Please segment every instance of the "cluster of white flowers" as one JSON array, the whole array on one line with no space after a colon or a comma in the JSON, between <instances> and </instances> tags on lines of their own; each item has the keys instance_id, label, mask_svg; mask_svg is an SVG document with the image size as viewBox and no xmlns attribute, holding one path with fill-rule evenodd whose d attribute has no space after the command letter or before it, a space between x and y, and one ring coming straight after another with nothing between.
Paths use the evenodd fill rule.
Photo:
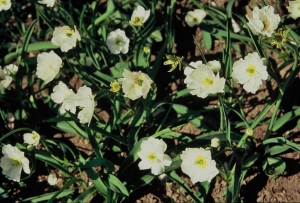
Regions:
<instances>
[{"instance_id":1,"label":"cluster of white flowers","mask_svg":"<svg viewBox=\"0 0 300 203\"><path fill-rule=\"evenodd\" d=\"M206 64L208 65L202 64L202 61L198 61L196 62L191 62L189 65L196 68L195 69L188 67L185 68L184 73L186 76L184 83L187 84L187 88L191 90L190 94L195 95L199 97L204 98L211 94L224 92L225 78L220 78L218 70L219 71L221 67L220 62L216 61L211 61ZM213 71L213 70L218 73L215 75Z\"/></svg>"},{"instance_id":2,"label":"cluster of white flowers","mask_svg":"<svg viewBox=\"0 0 300 203\"><path fill-rule=\"evenodd\" d=\"M194 11L190 11L186 14L185 19L185 20L189 27L194 27L195 25L199 25L201 22L206 16L206 12L204 10L200 9L195 9Z\"/></svg>"},{"instance_id":3,"label":"cluster of white flowers","mask_svg":"<svg viewBox=\"0 0 300 203\"><path fill-rule=\"evenodd\" d=\"M16 147L9 144L8 145L4 145L2 148L2 154L5 155L1 158L0 165L1 169L2 167L2 174L7 176L12 180L18 182L20 181L20 178L22 169L27 174L29 174L31 170L30 171L29 164L29 160L24 156L24 152L21 151ZM28 146L31 146L31 150L36 146L38 145L40 139L40 135L36 132L34 131L31 133L26 133L23 135L24 141L24 143L28 144Z\"/></svg>"},{"instance_id":4,"label":"cluster of white flowers","mask_svg":"<svg viewBox=\"0 0 300 203\"><path fill-rule=\"evenodd\" d=\"M289 7L288 5L287 10L291 13L291 17L294 19L296 19L300 17L300 0L296 0L294 1L289 1Z\"/></svg>"},{"instance_id":5,"label":"cluster of white flowers","mask_svg":"<svg viewBox=\"0 0 300 203\"><path fill-rule=\"evenodd\" d=\"M234 81L238 83L243 84L243 88L247 91L252 93L255 94L259 87L262 83L262 80L266 80L268 77L267 68L264 64L264 60L260 58L257 52L253 52L255 53L249 53L244 59L242 58L237 61L233 64L233 68L232 77Z\"/></svg>"},{"instance_id":6,"label":"cluster of white flowers","mask_svg":"<svg viewBox=\"0 0 300 203\"><path fill-rule=\"evenodd\" d=\"M252 18L250 18L247 14L246 17L249 21L248 24L249 28L250 28L253 33L253 34L258 35L260 34L264 36L271 37L273 32L277 29L278 26L281 19L279 15L278 14L274 14L274 8L271 6L265 6L261 8L255 7L253 10L252 14Z\"/></svg>"},{"instance_id":7,"label":"cluster of white flowers","mask_svg":"<svg viewBox=\"0 0 300 203\"><path fill-rule=\"evenodd\" d=\"M94 97L90 88L86 86L80 87L75 95L74 91L70 89L61 81L54 87L53 92L50 96L51 98L55 103L62 104L60 111L62 113L66 113L64 112L69 111L74 114L75 114L76 111L76 107L80 107L81 110L78 114L78 118L80 121L80 123L87 123L89 124L92 118L96 104L95 100L94 102Z\"/></svg>"},{"instance_id":8,"label":"cluster of white flowers","mask_svg":"<svg viewBox=\"0 0 300 203\"><path fill-rule=\"evenodd\" d=\"M13 78L11 77L13 76L17 73L18 69L18 67L16 65L12 64L6 66L2 69L0 65L0 90L3 89L9 88L9 86L11 83Z\"/></svg>"},{"instance_id":9,"label":"cluster of white flowers","mask_svg":"<svg viewBox=\"0 0 300 203\"><path fill-rule=\"evenodd\" d=\"M200 182L208 181L209 183L219 172L216 166L216 162L212 159L210 151L202 148L187 148L180 156L182 161L181 168L183 172L190 176L191 180L194 184L199 181ZM138 152L138 155L141 160L138 165L140 170L151 169L151 173L155 175L162 174L165 170L165 166L170 166L172 162L170 156L164 153L167 147L166 143L162 139L158 139L150 137L146 140L142 141L141 146L141 151Z\"/></svg>"},{"instance_id":10,"label":"cluster of white flowers","mask_svg":"<svg viewBox=\"0 0 300 203\"><path fill-rule=\"evenodd\" d=\"M5 10L6 10L10 9L12 4L11 5L11 0L3 0L1 1L0 2L0 11Z\"/></svg>"}]
</instances>

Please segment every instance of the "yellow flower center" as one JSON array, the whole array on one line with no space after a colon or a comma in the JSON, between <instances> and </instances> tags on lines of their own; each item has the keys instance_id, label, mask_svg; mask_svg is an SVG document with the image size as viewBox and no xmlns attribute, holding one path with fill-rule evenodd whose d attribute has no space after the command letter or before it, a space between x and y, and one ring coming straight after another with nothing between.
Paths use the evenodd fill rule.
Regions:
<instances>
[{"instance_id":1,"label":"yellow flower center","mask_svg":"<svg viewBox=\"0 0 300 203\"><path fill-rule=\"evenodd\" d=\"M298 4L298 9L300 12L300 4Z\"/></svg>"},{"instance_id":2,"label":"yellow flower center","mask_svg":"<svg viewBox=\"0 0 300 203\"><path fill-rule=\"evenodd\" d=\"M121 39L117 37L115 40L115 45L120 46L123 44L122 40Z\"/></svg>"},{"instance_id":3,"label":"yellow flower center","mask_svg":"<svg viewBox=\"0 0 300 203\"><path fill-rule=\"evenodd\" d=\"M213 86L214 84L214 79L207 77L203 80L203 84L206 86Z\"/></svg>"},{"instance_id":4,"label":"yellow flower center","mask_svg":"<svg viewBox=\"0 0 300 203\"><path fill-rule=\"evenodd\" d=\"M34 132L32 135L32 139L34 140L40 136L38 134Z\"/></svg>"},{"instance_id":5,"label":"yellow flower center","mask_svg":"<svg viewBox=\"0 0 300 203\"><path fill-rule=\"evenodd\" d=\"M196 157L194 164L198 166L200 168L205 168L207 164L207 162L205 158L202 156L200 155Z\"/></svg>"},{"instance_id":6,"label":"yellow flower center","mask_svg":"<svg viewBox=\"0 0 300 203\"><path fill-rule=\"evenodd\" d=\"M66 34L69 38L73 35L71 34L74 34L75 30L71 30L67 32Z\"/></svg>"},{"instance_id":7,"label":"yellow flower center","mask_svg":"<svg viewBox=\"0 0 300 203\"><path fill-rule=\"evenodd\" d=\"M279 48L286 43L286 31L285 31L281 28L280 27L277 31L277 32L274 33L272 37L273 41L272 39L271 45L274 46L276 45L276 48Z\"/></svg>"},{"instance_id":8,"label":"yellow flower center","mask_svg":"<svg viewBox=\"0 0 300 203\"><path fill-rule=\"evenodd\" d=\"M141 26L143 23L143 17L134 17L132 21L133 25L137 26Z\"/></svg>"},{"instance_id":9,"label":"yellow flower center","mask_svg":"<svg viewBox=\"0 0 300 203\"><path fill-rule=\"evenodd\" d=\"M20 167L22 164L21 160L17 158L12 158L12 166L15 167Z\"/></svg>"},{"instance_id":10,"label":"yellow flower center","mask_svg":"<svg viewBox=\"0 0 300 203\"><path fill-rule=\"evenodd\" d=\"M268 20L264 20L266 21L262 21L264 26L263 31L265 31L269 28L270 24L270 21Z\"/></svg>"},{"instance_id":11,"label":"yellow flower center","mask_svg":"<svg viewBox=\"0 0 300 203\"><path fill-rule=\"evenodd\" d=\"M0 5L6 5L7 3L7 1L5 0L0 0Z\"/></svg>"},{"instance_id":12,"label":"yellow flower center","mask_svg":"<svg viewBox=\"0 0 300 203\"><path fill-rule=\"evenodd\" d=\"M199 22L199 18L197 17L193 17L193 21L195 22Z\"/></svg>"},{"instance_id":13,"label":"yellow flower center","mask_svg":"<svg viewBox=\"0 0 300 203\"><path fill-rule=\"evenodd\" d=\"M113 92L118 92L120 90L121 86L121 84L117 81L113 81L115 82L111 82L110 85L111 89L109 90Z\"/></svg>"},{"instance_id":14,"label":"yellow flower center","mask_svg":"<svg viewBox=\"0 0 300 203\"><path fill-rule=\"evenodd\" d=\"M139 88L142 88L143 82L143 77L141 76L136 76L134 80L134 84Z\"/></svg>"},{"instance_id":15,"label":"yellow flower center","mask_svg":"<svg viewBox=\"0 0 300 203\"><path fill-rule=\"evenodd\" d=\"M150 152L147 156L147 157L151 162L155 162L157 159L157 157L155 153L154 152Z\"/></svg>"},{"instance_id":16,"label":"yellow flower center","mask_svg":"<svg viewBox=\"0 0 300 203\"><path fill-rule=\"evenodd\" d=\"M255 66L251 64L247 67L246 72L250 77L254 76L257 71Z\"/></svg>"}]
</instances>

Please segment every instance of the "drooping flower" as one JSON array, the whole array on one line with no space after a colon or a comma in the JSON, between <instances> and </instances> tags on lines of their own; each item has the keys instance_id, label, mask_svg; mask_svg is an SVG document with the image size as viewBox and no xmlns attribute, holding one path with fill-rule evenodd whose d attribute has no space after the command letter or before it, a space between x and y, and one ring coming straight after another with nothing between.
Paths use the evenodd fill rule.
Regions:
<instances>
[{"instance_id":1,"label":"drooping flower","mask_svg":"<svg viewBox=\"0 0 300 203\"><path fill-rule=\"evenodd\" d=\"M58 179L56 175L57 174L49 174L47 180L48 184L52 186L56 185L56 183Z\"/></svg>"},{"instance_id":2,"label":"drooping flower","mask_svg":"<svg viewBox=\"0 0 300 203\"><path fill-rule=\"evenodd\" d=\"M4 89L8 88L12 81L12 77L9 75L5 74L4 69L3 71L0 65L0 90L3 89Z\"/></svg>"},{"instance_id":3,"label":"drooping flower","mask_svg":"<svg viewBox=\"0 0 300 203\"><path fill-rule=\"evenodd\" d=\"M211 142L211 147L217 148L220 147L220 139L216 137L212 139Z\"/></svg>"},{"instance_id":4,"label":"drooping flower","mask_svg":"<svg viewBox=\"0 0 300 203\"><path fill-rule=\"evenodd\" d=\"M80 107L82 109L78 114L78 118L80 121L80 123L88 123L89 126L91 120L94 113L94 109L96 105L96 102L94 101L94 97L92 94L92 89L86 86L82 86L84 87L80 87L77 92L76 95L70 97L69 99L73 100L74 97L77 103L76 105Z\"/></svg>"},{"instance_id":5,"label":"drooping flower","mask_svg":"<svg viewBox=\"0 0 300 203\"><path fill-rule=\"evenodd\" d=\"M40 136L37 132L33 131L31 132L33 133L26 133L23 135L24 143L26 143L30 145L35 147L36 146L38 145L40 140Z\"/></svg>"},{"instance_id":6,"label":"drooping flower","mask_svg":"<svg viewBox=\"0 0 300 203\"><path fill-rule=\"evenodd\" d=\"M76 110L76 103L75 99L67 99L70 98L72 96L76 95L75 94L72 89L69 89L64 83L60 81L53 89L53 93L51 94L51 98L55 103L62 104L60 111L61 114L66 113L64 112L69 111L75 114Z\"/></svg>"},{"instance_id":7,"label":"drooping flower","mask_svg":"<svg viewBox=\"0 0 300 203\"><path fill-rule=\"evenodd\" d=\"M201 60L196 62L192 62L188 65L197 68L195 69L188 67L185 68L184 73L186 76L184 83L187 84L187 88L191 90L190 94L195 95L199 97L204 98L211 94L219 93L224 92L225 78L220 78L219 73L215 75L210 67L206 65L202 64Z\"/></svg>"},{"instance_id":8,"label":"drooping flower","mask_svg":"<svg viewBox=\"0 0 300 203\"><path fill-rule=\"evenodd\" d=\"M274 8L271 6L265 6L260 9L257 7L254 8L252 14L253 17L251 19L247 14L246 17L249 22L247 23L253 34L257 35L261 34L264 36L271 37L272 34L277 28L281 19L279 15L278 14L274 14Z\"/></svg>"},{"instance_id":9,"label":"drooping flower","mask_svg":"<svg viewBox=\"0 0 300 203\"><path fill-rule=\"evenodd\" d=\"M37 2L41 4L46 4L47 7L53 7L55 4L57 0L41 0Z\"/></svg>"},{"instance_id":10,"label":"drooping flower","mask_svg":"<svg viewBox=\"0 0 300 203\"><path fill-rule=\"evenodd\" d=\"M43 80L47 83L48 83L54 79L57 74L58 74L60 69L62 66L62 60L55 52L51 51L49 53L45 52L38 54L37 59L37 73L36 71L37 76Z\"/></svg>"},{"instance_id":11,"label":"drooping flower","mask_svg":"<svg viewBox=\"0 0 300 203\"><path fill-rule=\"evenodd\" d=\"M300 17L300 0L296 0L294 1L289 1L289 6L287 8L288 12L292 13L291 14L291 17L294 19L298 19L296 18Z\"/></svg>"},{"instance_id":12,"label":"drooping flower","mask_svg":"<svg viewBox=\"0 0 300 203\"><path fill-rule=\"evenodd\" d=\"M16 74L18 70L18 66L14 65L15 64L11 64L6 66L3 68L4 73L7 75L15 75Z\"/></svg>"},{"instance_id":13,"label":"drooping flower","mask_svg":"<svg viewBox=\"0 0 300 203\"><path fill-rule=\"evenodd\" d=\"M208 61L206 65L210 67L213 72L216 73L220 71L221 67L221 63L219 61L215 60L211 61Z\"/></svg>"},{"instance_id":14,"label":"drooping flower","mask_svg":"<svg viewBox=\"0 0 300 203\"><path fill-rule=\"evenodd\" d=\"M2 148L2 152L4 156L1 158L0 167L3 169L1 174L9 176L13 181L17 181L18 183L20 180L21 172L22 168L24 172L28 174L30 173L29 162L29 160L24 156L24 152L22 152L16 147L14 147L9 144L8 145L4 145Z\"/></svg>"},{"instance_id":15,"label":"drooping flower","mask_svg":"<svg viewBox=\"0 0 300 203\"><path fill-rule=\"evenodd\" d=\"M189 27L194 27L195 25L199 25L204 18L205 18L206 14L206 12L204 10L200 9L195 9L194 11L190 11L186 14L185 19L185 20Z\"/></svg>"},{"instance_id":16,"label":"drooping flower","mask_svg":"<svg viewBox=\"0 0 300 203\"><path fill-rule=\"evenodd\" d=\"M61 27L56 27L53 33L53 37L51 40L51 42L55 45L61 46L60 47L62 52L66 52L74 47L76 47L76 42L81 40L81 37L75 26L74 25L74 29L73 29L68 26L63 26Z\"/></svg>"},{"instance_id":17,"label":"drooping flower","mask_svg":"<svg viewBox=\"0 0 300 203\"><path fill-rule=\"evenodd\" d=\"M180 157L182 161L181 167L182 171L190 177L193 184L197 182L202 182L206 181L211 182L212 178L214 178L219 172L217 168L216 167L216 162L212 159L210 150L206 150L202 148L185 148L187 149L181 153Z\"/></svg>"},{"instance_id":18,"label":"drooping flower","mask_svg":"<svg viewBox=\"0 0 300 203\"><path fill-rule=\"evenodd\" d=\"M129 21L130 23L131 24L135 26L142 26L148 19L150 15L150 10L145 10L144 7L143 7L139 5L133 12L131 17L131 21Z\"/></svg>"},{"instance_id":19,"label":"drooping flower","mask_svg":"<svg viewBox=\"0 0 300 203\"><path fill-rule=\"evenodd\" d=\"M119 80L117 81L122 83L122 88L124 95L125 93L124 97L128 97L129 99L134 100L139 98L143 96L144 100L146 98L149 91L153 82L150 77L146 74L141 72L142 71L136 72L132 72L126 69L124 69L123 76L123 78L117 79Z\"/></svg>"},{"instance_id":20,"label":"drooping flower","mask_svg":"<svg viewBox=\"0 0 300 203\"><path fill-rule=\"evenodd\" d=\"M129 43L130 41L128 37L126 37L125 33L123 30L117 29L117 30L110 32L107 37L106 44L107 45L109 50L114 54L119 54L121 51L124 55L125 54L128 52L129 48Z\"/></svg>"},{"instance_id":21,"label":"drooping flower","mask_svg":"<svg viewBox=\"0 0 300 203\"><path fill-rule=\"evenodd\" d=\"M234 62L232 70L233 70L232 75L233 80L238 83L243 84L243 88L247 91L252 93L255 94L259 87L262 83L262 80L266 80L268 77L267 68L263 63L263 61L259 56L257 52L253 52L255 53L249 53L243 60L242 58L235 62Z\"/></svg>"},{"instance_id":22,"label":"drooping flower","mask_svg":"<svg viewBox=\"0 0 300 203\"><path fill-rule=\"evenodd\" d=\"M167 147L166 143L161 139L157 139L149 136L148 140L146 140L142 141L141 146L141 151L138 152L138 155L141 160L138 165L140 169L140 170L151 169L151 173L155 175L158 175L164 172L165 168L165 166L170 166L172 162L171 158L169 155L165 154L164 153Z\"/></svg>"},{"instance_id":23,"label":"drooping flower","mask_svg":"<svg viewBox=\"0 0 300 203\"><path fill-rule=\"evenodd\" d=\"M0 3L0 11L5 10L7 10L11 8L11 0L1 0Z\"/></svg>"}]
</instances>

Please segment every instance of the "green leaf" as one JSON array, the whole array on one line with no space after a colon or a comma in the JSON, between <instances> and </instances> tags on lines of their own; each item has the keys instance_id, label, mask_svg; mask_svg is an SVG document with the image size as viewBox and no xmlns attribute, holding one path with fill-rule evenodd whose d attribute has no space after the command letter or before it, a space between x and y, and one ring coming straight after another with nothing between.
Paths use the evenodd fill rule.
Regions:
<instances>
[{"instance_id":1,"label":"green leaf","mask_svg":"<svg viewBox=\"0 0 300 203\"><path fill-rule=\"evenodd\" d=\"M202 30L202 34L203 40L204 45L207 50L211 50L212 46L212 38L210 33L205 31L206 30Z\"/></svg>"},{"instance_id":2,"label":"green leaf","mask_svg":"<svg viewBox=\"0 0 300 203\"><path fill-rule=\"evenodd\" d=\"M79 182L84 180L78 179L74 179L76 178L69 180L63 185L63 187L59 190L49 199L48 203L52 203L59 195L73 184L79 181Z\"/></svg>"},{"instance_id":3,"label":"green leaf","mask_svg":"<svg viewBox=\"0 0 300 203\"><path fill-rule=\"evenodd\" d=\"M54 195L58 192L50 192L52 193L48 193L41 195L37 195L39 196L32 197L22 200L22 202L40 202L48 200ZM76 190L78 189L76 188L74 189L66 189L57 196L57 198L64 197L72 193Z\"/></svg>"},{"instance_id":4,"label":"green leaf","mask_svg":"<svg viewBox=\"0 0 300 203\"><path fill-rule=\"evenodd\" d=\"M282 153L283 152L289 149L290 149L290 147L286 145L282 145L284 146L274 146L270 148L270 149L265 152L265 154L270 153L271 156Z\"/></svg>"},{"instance_id":5,"label":"green leaf","mask_svg":"<svg viewBox=\"0 0 300 203\"><path fill-rule=\"evenodd\" d=\"M100 166L105 166L106 169L108 173L110 173L114 172L114 164L110 161L104 158L95 158L97 159L90 160L83 164L80 164L79 167L82 168L90 168Z\"/></svg>"},{"instance_id":6,"label":"green leaf","mask_svg":"<svg viewBox=\"0 0 300 203\"><path fill-rule=\"evenodd\" d=\"M282 137L277 137L275 138L270 138L264 141L263 142L264 145L268 144L273 143L281 144L289 146L290 148L296 151L300 152L300 146L295 143L293 143L289 141Z\"/></svg>"},{"instance_id":7,"label":"green leaf","mask_svg":"<svg viewBox=\"0 0 300 203\"><path fill-rule=\"evenodd\" d=\"M102 194L106 199L107 195L107 188L100 177L99 176L92 168L86 168L85 171L90 179L91 179L94 185L98 192Z\"/></svg>"},{"instance_id":8,"label":"green leaf","mask_svg":"<svg viewBox=\"0 0 300 203\"><path fill-rule=\"evenodd\" d=\"M286 167L286 163L279 157L267 157L267 159L263 161L268 163L265 165L268 165L267 166L265 170L266 175L267 175L272 178L275 178L284 171Z\"/></svg>"},{"instance_id":9,"label":"green leaf","mask_svg":"<svg viewBox=\"0 0 300 203\"><path fill-rule=\"evenodd\" d=\"M82 203L87 202L88 199L90 199L90 197L94 195L94 193L98 190L96 190L95 186L92 187L86 190L82 193L74 200L72 201L75 203Z\"/></svg>"},{"instance_id":10,"label":"green leaf","mask_svg":"<svg viewBox=\"0 0 300 203\"><path fill-rule=\"evenodd\" d=\"M127 196L128 198L129 194L126 188L123 184L118 178L111 174L109 174L108 178L109 184L109 188L115 192L122 196Z\"/></svg>"},{"instance_id":11,"label":"green leaf","mask_svg":"<svg viewBox=\"0 0 300 203\"><path fill-rule=\"evenodd\" d=\"M22 51L21 55L23 59L24 57L25 59L25 54L26 54L28 50L28 46L33 32L35 27L36 19L31 23L31 24L28 29L25 37Z\"/></svg>"},{"instance_id":12,"label":"green leaf","mask_svg":"<svg viewBox=\"0 0 300 203\"><path fill-rule=\"evenodd\" d=\"M288 112L276 120L276 121L273 126L272 131L274 131L274 132L278 130L285 124L294 118L300 116L300 108L298 108L292 111Z\"/></svg>"},{"instance_id":13,"label":"green leaf","mask_svg":"<svg viewBox=\"0 0 300 203\"><path fill-rule=\"evenodd\" d=\"M163 39L160 31L158 30L156 30L152 32L150 36L150 38L157 42L161 42Z\"/></svg>"},{"instance_id":14,"label":"green leaf","mask_svg":"<svg viewBox=\"0 0 300 203\"><path fill-rule=\"evenodd\" d=\"M121 63L116 63L116 65L114 67L110 68L110 71L113 77L116 78L121 78L124 71L124 69L130 70L129 69L129 63L127 62L119 62Z\"/></svg>"}]
</instances>

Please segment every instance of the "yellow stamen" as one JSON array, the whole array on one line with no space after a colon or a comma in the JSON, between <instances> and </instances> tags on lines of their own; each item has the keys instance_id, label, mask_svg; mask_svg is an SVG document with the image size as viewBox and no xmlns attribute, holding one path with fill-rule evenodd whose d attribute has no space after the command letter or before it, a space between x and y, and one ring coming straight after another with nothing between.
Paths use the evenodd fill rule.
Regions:
<instances>
[{"instance_id":1,"label":"yellow stamen","mask_svg":"<svg viewBox=\"0 0 300 203\"><path fill-rule=\"evenodd\" d=\"M199 22L199 18L197 17L193 17L193 21L195 22Z\"/></svg>"},{"instance_id":2,"label":"yellow stamen","mask_svg":"<svg viewBox=\"0 0 300 203\"><path fill-rule=\"evenodd\" d=\"M117 81L113 81L115 82L111 82L110 85L111 89L110 87L110 91L114 92L118 92L120 90L121 86L121 84Z\"/></svg>"},{"instance_id":3,"label":"yellow stamen","mask_svg":"<svg viewBox=\"0 0 300 203\"><path fill-rule=\"evenodd\" d=\"M196 157L194 164L198 166L200 168L205 168L207 164L207 162L205 158L202 156L200 155Z\"/></svg>"},{"instance_id":4,"label":"yellow stamen","mask_svg":"<svg viewBox=\"0 0 300 203\"><path fill-rule=\"evenodd\" d=\"M0 0L0 5L6 5L7 3L7 1L5 0Z\"/></svg>"},{"instance_id":5,"label":"yellow stamen","mask_svg":"<svg viewBox=\"0 0 300 203\"><path fill-rule=\"evenodd\" d=\"M203 84L206 86L213 86L214 84L214 79L207 77L203 80Z\"/></svg>"},{"instance_id":6,"label":"yellow stamen","mask_svg":"<svg viewBox=\"0 0 300 203\"><path fill-rule=\"evenodd\" d=\"M270 24L270 21L266 20L264 21L262 21L264 25L263 31L265 31L269 28Z\"/></svg>"},{"instance_id":7,"label":"yellow stamen","mask_svg":"<svg viewBox=\"0 0 300 203\"><path fill-rule=\"evenodd\" d=\"M256 67L253 65L251 64L247 67L246 72L250 77L251 77L255 75L256 71Z\"/></svg>"},{"instance_id":8,"label":"yellow stamen","mask_svg":"<svg viewBox=\"0 0 300 203\"><path fill-rule=\"evenodd\" d=\"M142 88L143 82L143 77L141 76L136 76L134 80L134 84L139 88Z\"/></svg>"},{"instance_id":9,"label":"yellow stamen","mask_svg":"<svg viewBox=\"0 0 300 203\"><path fill-rule=\"evenodd\" d=\"M156 154L154 152L150 152L147 156L147 157L151 162L155 162L157 159Z\"/></svg>"},{"instance_id":10,"label":"yellow stamen","mask_svg":"<svg viewBox=\"0 0 300 203\"><path fill-rule=\"evenodd\" d=\"M75 30L71 30L65 34L70 38L72 35L73 33L74 35Z\"/></svg>"},{"instance_id":11,"label":"yellow stamen","mask_svg":"<svg viewBox=\"0 0 300 203\"><path fill-rule=\"evenodd\" d=\"M117 37L115 40L115 45L120 46L123 44L122 40L121 39Z\"/></svg>"},{"instance_id":12,"label":"yellow stamen","mask_svg":"<svg viewBox=\"0 0 300 203\"><path fill-rule=\"evenodd\" d=\"M143 17L134 17L132 21L133 25L137 26L141 26L143 23Z\"/></svg>"},{"instance_id":13,"label":"yellow stamen","mask_svg":"<svg viewBox=\"0 0 300 203\"><path fill-rule=\"evenodd\" d=\"M15 167L20 167L22 164L21 160L17 158L12 158L12 166Z\"/></svg>"}]
</instances>

